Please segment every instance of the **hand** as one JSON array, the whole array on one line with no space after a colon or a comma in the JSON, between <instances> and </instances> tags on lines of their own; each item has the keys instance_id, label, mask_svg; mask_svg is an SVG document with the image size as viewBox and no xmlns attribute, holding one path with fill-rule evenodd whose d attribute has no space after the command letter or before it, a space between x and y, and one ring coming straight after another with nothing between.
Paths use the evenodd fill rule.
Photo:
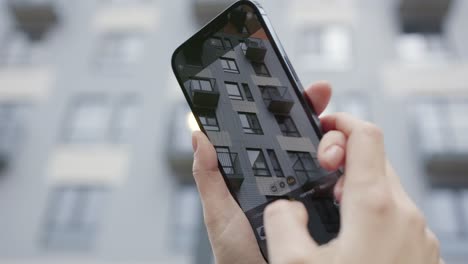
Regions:
<instances>
[{"instance_id":1,"label":"hand","mask_svg":"<svg viewBox=\"0 0 468 264\"><path fill-rule=\"evenodd\" d=\"M324 130L342 132L346 137L346 160L345 167L346 175L342 177L341 220L341 229L337 238L325 246L318 246L309 235L307 227L308 215L303 205L298 202L278 201L269 205L265 210L264 219L270 262L276 264L310 263L353 264L434 264L444 263L440 258L438 241L434 235L427 227L423 216L402 188L398 177L386 159L382 132L374 125L356 119L346 114L336 114L321 119Z\"/></svg>"},{"instance_id":2,"label":"hand","mask_svg":"<svg viewBox=\"0 0 468 264\"><path fill-rule=\"evenodd\" d=\"M204 218L210 241L217 264L250 263L264 263L265 261L261 254L251 227L245 215L228 190L221 174L218 169L217 156L213 147L204 134L196 131L193 135L194 158L193 171L194 176L201 198L203 206ZM344 153L345 137L340 133L331 132L323 138L319 152L319 161L331 170L337 169L344 159ZM317 83L306 90L306 95L310 100L318 115L324 110L329 101L331 94L331 87L326 83ZM340 146L338 150L332 148L332 152L325 154L333 145Z\"/></svg>"}]
</instances>

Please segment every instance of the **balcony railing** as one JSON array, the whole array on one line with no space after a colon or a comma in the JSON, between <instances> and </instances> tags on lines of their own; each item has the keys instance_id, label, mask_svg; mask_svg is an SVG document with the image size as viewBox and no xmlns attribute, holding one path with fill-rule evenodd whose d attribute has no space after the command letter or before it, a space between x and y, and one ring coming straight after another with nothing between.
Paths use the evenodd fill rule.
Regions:
<instances>
[{"instance_id":1,"label":"balcony railing","mask_svg":"<svg viewBox=\"0 0 468 264\"><path fill-rule=\"evenodd\" d=\"M288 114L293 106L294 105L294 101L288 91L288 87L270 86L262 86L260 87L262 94L262 96L270 112L274 113L283 114Z\"/></svg>"},{"instance_id":2,"label":"balcony railing","mask_svg":"<svg viewBox=\"0 0 468 264\"><path fill-rule=\"evenodd\" d=\"M210 78L212 79L204 79L200 81L209 81L211 87L207 88L202 88L201 85L197 86L195 85L193 79L190 83L189 89L192 97L192 101L195 107L203 108L212 109L216 108L219 100L219 91L217 86L216 79Z\"/></svg>"},{"instance_id":3,"label":"balcony railing","mask_svg":"<svg viewBox=\"0 0 468 264\"><path fill-rule=\"evenodd\" d=\"M424 163L425 169L429 178L430 183L435 186L449 187L464 188L468 187L468 150L463 152L448 152L428 153L424 155Z\"/></svg>"},{"instance_id":4,"label":"balcony railing","mask_svg":"<svg viewBox=\"0 0 468 264\"><path fill-rule=\"evenodd\" d=\"M33 40L40 40L52 27L58 23L59 19L56 1L50 0L35 1L31 0L9 0L8 3L10 11L18 28L24 32Z\"/></svg>"},{"instance_id":5,"label":"balcony railing","mask_svg":"<svg viewBox=\"0 0 468 264\"><path fill-rule=\"evenodd\" d=\"M245 54L247 58L248 59L255 62L263 62L267 51L267 49L265 45L262 40L263 39L253 38L249 38L245 40L246 50L246 54Z\"/></svg>"},{"instance_id":6,"label":"balcony railing","mask_svg":"<svg viewBox=\"0 0 468 264\"><path fill-rule=\"evenodd\" d=\"M226 177L228 178L231 187L235 190L239 190L244 179L238 158L238 154L237 153L227 152L221 152L223 153L218 153L218 159L220 163L221 164Z\"/></svg>"},{"instance_id":7,"label":"balcony railing","mask_svg":"<svg viewBox=\"0 0 468 264\"><path fill-rule=\"evenodd\" d=\"M410 33L414 32L419 33L423 32L426 33L441 33L445 18L447 16L452 0L401 0L399 8L400 21L403 29L403 31Z\"/></svg>"}]
</instances>

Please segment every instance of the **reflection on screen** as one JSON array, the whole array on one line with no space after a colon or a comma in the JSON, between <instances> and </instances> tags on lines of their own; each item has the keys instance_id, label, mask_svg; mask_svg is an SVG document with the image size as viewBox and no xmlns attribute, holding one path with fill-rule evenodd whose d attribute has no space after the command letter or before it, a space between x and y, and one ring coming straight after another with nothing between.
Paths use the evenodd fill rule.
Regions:
<instances>
[{"instance_id":1,"label":"reflection on screen","mask_svg":"<svg viewBox=\"0 0 468 264\"><path fill-rule=\"evenodd\" d=\"M309 211L311 233L318 242L326 242L335 236L339 228L339 219L338 210L333 201L332 188L338 176L338 172L328 172L320 167L317 157L317 148L319 140L295 90L256 14L250 6L242 5L223 17L224 25L206 38L192 40L175 56L176 73L184 86L186 98L190 101L194 114L202 125L217 152L219 161L229 186L252 224L261 248L265 250L265 241L262 219L263 209L269 202L279 199L295 199L304 202Z\"/></svg>"}]
</instances>

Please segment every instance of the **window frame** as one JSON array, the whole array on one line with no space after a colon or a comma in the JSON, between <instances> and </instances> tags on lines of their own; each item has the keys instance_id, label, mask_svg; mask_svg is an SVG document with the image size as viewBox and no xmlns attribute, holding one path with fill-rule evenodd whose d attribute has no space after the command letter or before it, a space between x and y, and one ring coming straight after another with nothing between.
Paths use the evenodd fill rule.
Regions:
<instances>
[{"instance_id":1,"label":"window frame","mask_svg":"<svg viewBox=\"0 0 468 264\"><path fill-rule=\"evenodd\" d=\"M206 131L210 131L219 132L220 130L220 128L218 120L215 112L213 111L201 111L203 112L198 112L197 114L201 124ZM208 121L210 119L215 121L215 123L214 125L210 125ZM204 122L205 120L205 124Z\"/></svg>"},{"instance_id":2,"label":"window frame","mask_svg":"<svg viewBox=\"0 0 468 264\"><path fill-rule=\"evenodd\" d=\"M262 149L248 148L246 150L248 155L250 164L251 164L251 168L255 177L272 177L271 171L268 164ZM249 152L258 152L258 156L253 163L250 158ZM261 159L260 162L264 161L263 162L265 165L263 169L262 167L258 168L256 164L257 163L259 158ZM258 173L259 171L263 172L265 173Z\"/></svg>"},{"instance_id":3,"label":"window frame","mask_svg":"<svg viewBox=\"0 0 468 264\"><path fill-rule=\"evenodd\" d=\"M242 112L238 112L238 115L240 119L242 128L244 133L247 134L263 135L263 131L259 120L256 114L257 113ZM248 127L244 126L244 123L241 116L244 116L248 124ZM259 125L257 127L256 123L257 124Z\"/></svg>"},{"instance_id":4,"label":"window frame","mask_svg":"<svg viewBox=\"0 0 468 264\"><path fill-rule=\"evenodd\" d=\"M267 149L267 153L270 160L271 165L272 163L272 168L275 173L275 176L278 177L285 177L285 176L278 158L274 149Z\"/></svg>"},{"instance_id":5,"label":"window frame","mask_svg":"<svg viewBox=\"0 0 468 264\"><path fill-rule=\"evenodd\" d=\"M291 116L287 115L275 115L274 117L283 136L290 137L301 137L301 134L298 129L294 121ZM291 122L288 126L287 122L289 121ZM282 123L279 122L281 121ZM285 128L287 129L282 129Z\"/></svg>"},{"instance_id":6,"label":"window frame","mask_svg":"<svg viewBox=\"0 0 468 264\"><path fill-rule=\"evenodd\" d=\"M226 89L229 99L233 100L237 100L240 101L244 100L244 98L242 94L238 83L234 82L232 82L226 81L225 84ZM238 95L234 94L231 94L229 88L228 90L228 86L237 87Z\"/></svg>"},{"instance_id":7,"label":"window frame","mask_svg":"<svg viewBox=\"0 0 468 264\"><path fill-rule=\"evenodd\" d=\"M220 60L223 71L229 73L240 74L240 71L237 63L235 59L223 57L220 57ZM235 67L233 69L232 64L229 63L232 62L233 62ZM228 67L225 67L224 63L226 63L226 66Z\"/></svg>"},{"instance_id":8,"label":"window frame","mask_svg":"<svg viewBox=\"0 0 468 264\"><path fill-rule=\"evenodd\" d=\"M271 77L271 74L268 68L265 63L259 62L251 62L252 67L254 71L257 76L267 77ZM266 69L265 70L265 72L259 72L258 70L262 68Z\"/></svg>"}]
</instances>

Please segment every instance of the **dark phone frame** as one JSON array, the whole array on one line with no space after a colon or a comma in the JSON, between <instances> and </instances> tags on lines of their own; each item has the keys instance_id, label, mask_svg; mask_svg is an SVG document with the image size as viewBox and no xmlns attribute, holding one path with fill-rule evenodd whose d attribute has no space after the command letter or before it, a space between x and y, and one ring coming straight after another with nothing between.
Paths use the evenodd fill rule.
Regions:
<instances>
[{"instance_id":1,"label":"dark phone frame","mask_svg":"<svg viewBox=\"0 0 468 264\"><path fill-rule=\"evenodd\" d=\"M310 121L319 140L323 137L319 118L318 118L311 102L304 94L304 89L295 72L269 20L261 5L255 1L247 0L242 0L233 4L209 22L182 44L176 48L171 58L171 63L172 69L181 88L185 86L178 73L178 69L175 60L178 53L183 51L185 47L190 47L190 44L196 40L202 38L206 38L213 33L218 31L224 25L224 21L230 11L242 5L247 5L251 7L257 16L270 41L273 48L299 100L309 120ZM231 187L218 159L218 167L231 194L239 206L241 206L234 192ZM191 110L195 108L191 101L190 96L185 89L181 89L185 98L189 105ZM202 132L206 135L208 135L197 115L194 116ZM266 261L267 257L260 249L260 251Z\"/></svg>"}]
</instances>

